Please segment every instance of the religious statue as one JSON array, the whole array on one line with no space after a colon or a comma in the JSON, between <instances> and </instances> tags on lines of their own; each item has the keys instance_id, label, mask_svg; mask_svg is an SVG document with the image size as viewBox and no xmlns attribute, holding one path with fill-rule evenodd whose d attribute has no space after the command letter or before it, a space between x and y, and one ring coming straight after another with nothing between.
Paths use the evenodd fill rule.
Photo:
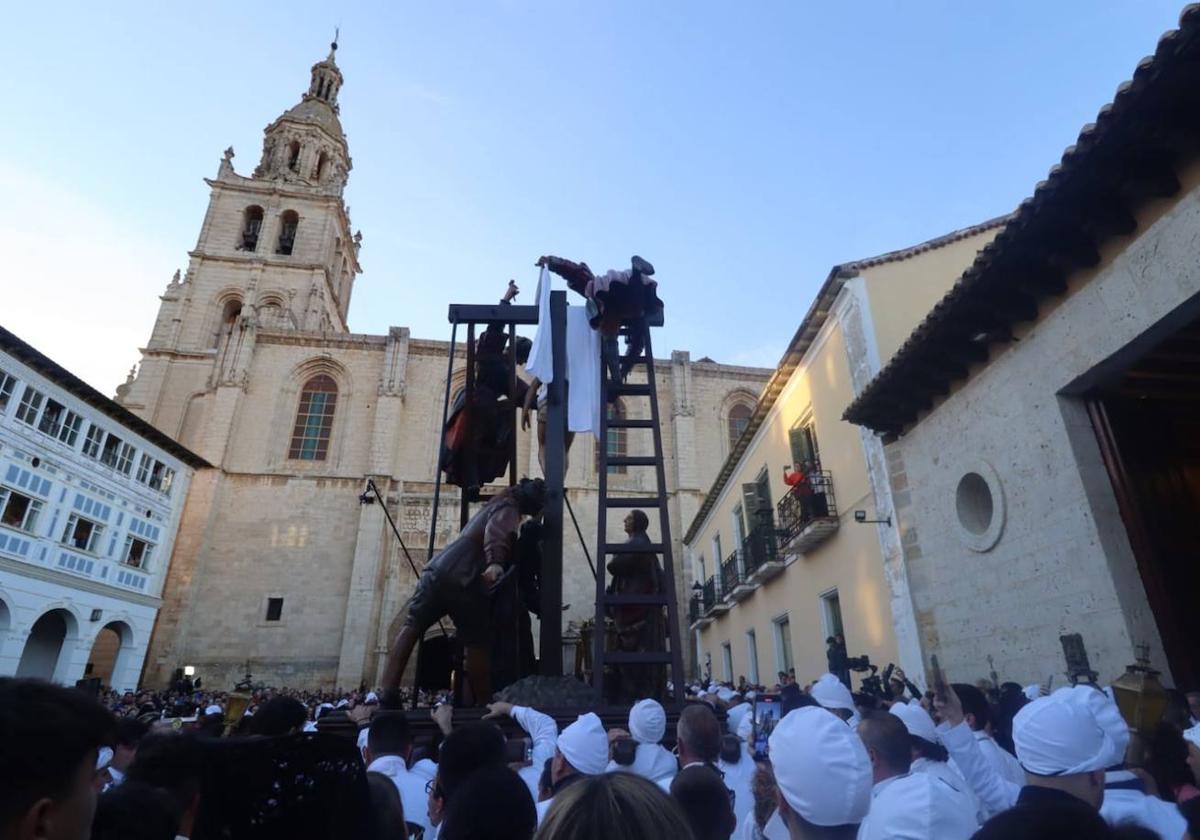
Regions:
<instances>
[{"instance_id":1,"label":"religious statue","mask_svg":"<svg viewBox=\"0 0 1200 840\"><path fill-rule=\"evenodd\" d=\"M513 360L510 355L508 337L503 323L491 323L477 340L474 363L474 381L468 405L467 389L463 389L456 397L445 427L439 466L446 474L447 482L463 488L470 498L477 498L480 487L506 473L515 429L515 406L523 401L527 384L514 376ZM518 336L513 347L516 364L523 365L529 357L530 341ZM514 281L510 281L501 303L507 307L520 291Z\"/></svg>"},{"instance_id":2,"label":"religious statue","mask_svg":"<svg viewBox=\"0 0 1200 840\"><path fill-rule=\"evenodd\" d=\"M399 705L399 685L412 650L427 630L444 616L449 616L454 623L458 642L463 646L467 681L475 704L491 701L490 660L489 651L492 634L490 594L514 562L514 549L522 518L539 515L544 506L546 489L543 480L527 478L497 494L473 516L457 538L431 559L422 572L408 606L408 613L389 653L382 681L385 705Z\"/></svg>"},{"instance_id":3,"label":"religious statue","mask_svg":"<svg viewBox=\"0 0 1200 840\"><path fill-rule=\"evenodd\" d=\"M631 268L627 270L610 270L597 277L585 262L576 263L556 256L541 256L535 264L564 278L571 289L587 299L590 325L603 336L603 356L614 382L627 376L632 366L632 361L642 355L644 348L646 317L661 310L663 305L657 294L657 281L650 279L655 274L653 264L636 255L631 258ZM616 338L622 326L631 328L626 338L626 357L618 367Z\"/></svg>"},{"instance_id":4,"label":"religious statue","mask_svg":"<svg viewBox=\"0 0 1200 840\"><path fill-rule=\"evenodd\" d=\"M622 605L609 608L615 625L617 648L619 652L660 652L666 650L666 626L662 605ZM660 595L667 591L662 568L655 552L643 552L614 554L607 567L611 580L608 591L614 595ZM665 672L663 666L651 664L627 664L617 666L618 702L633 702L640 698L663 698L665 694ZM635 509L626 516L623 524L627 537L626 544L649 547L652 543L647 533L649 519L643 511Z\"/></svg>"}]
</instances>

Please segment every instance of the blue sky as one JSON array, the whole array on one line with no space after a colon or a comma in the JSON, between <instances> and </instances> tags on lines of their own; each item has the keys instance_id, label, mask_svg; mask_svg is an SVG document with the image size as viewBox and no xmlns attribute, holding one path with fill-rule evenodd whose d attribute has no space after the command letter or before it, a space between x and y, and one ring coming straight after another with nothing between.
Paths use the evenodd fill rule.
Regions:
<instances>
[{"instance_id":1,"label":"blue sky","mask_svg":"<svg viewBox=\"0 0 1200 840\"><path fill-rule=\"evenodd\" d=\"M669 322L656 339L657 356L676 348L729 363L774 365L831 265L908 245L1007 212L1023 199L1176 19L1182 5L1158 0L1021 2L616 2L483 0L457 3L20 4L6 11L6 79L0 137L0 252L6 256L0 322L110 394L148 337L161 291L194 245L222 149L234 145L238 172L248 173L259 159L262 129L306 90L310 65L325 55L334 26L341 26L342 114L354 163L346 198L365 243L349 321L356 332L383 333L389 325L407 325L420 337L447 338L446 303L492 301L515 276L532 298L535 258L545 252L586 260L595 268L623 266L635 251L656 263Z\"/></svg>"}]
</instances>

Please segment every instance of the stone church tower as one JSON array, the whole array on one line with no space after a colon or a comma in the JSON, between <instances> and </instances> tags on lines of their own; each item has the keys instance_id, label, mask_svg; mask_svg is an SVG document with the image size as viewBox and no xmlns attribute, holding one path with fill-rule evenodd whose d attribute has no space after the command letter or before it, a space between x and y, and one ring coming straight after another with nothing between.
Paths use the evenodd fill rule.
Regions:
<instances>
[{"instance_id":1,"label":"stone church tower","mask_svg":"<svg viewBox=\"0 0 1200 840\"><path fill-rule=\"evenodd\" d=\"M214 468L196 474L184 513L144 674L145 685L163 685L177 666L193 665L209 686L230 686L247 668L268 684L310 687L374 683L416 578L389 529L380 505L360 505L358 497L368 476L378 485L418 567L426 558L442 396L446 388L447 342L412 338L406 327L392 327L386 336L351 334L346 321L363 238L353 228L342 196L352 164L336 101L343 82L333 48L313 69L307 93L265 129L262 156L250 177L235 172L230 148L209 184L211 199L185 273L170 281L135 375L117 391L121 403L205 458ZM721 365L677 351L657 366L681 608L692 579L677 538L683 533L770 371ZM589 542L594 541L597 492L594 442L580 439L572 449L567 492ZM564 622L590 617L595 586L578 542L567 537L564 558ZM454 537L457 502L452 487L436 534L435 549ZM609 487L631 495L651 488L641 475L609 475ZM532 436L519 441L518 462L529 475L539 471ZM636 455L649 446L631 432L609 444ZM460 386L465 358L460 344L451 388Z\"/></svg>"}]
</instances>

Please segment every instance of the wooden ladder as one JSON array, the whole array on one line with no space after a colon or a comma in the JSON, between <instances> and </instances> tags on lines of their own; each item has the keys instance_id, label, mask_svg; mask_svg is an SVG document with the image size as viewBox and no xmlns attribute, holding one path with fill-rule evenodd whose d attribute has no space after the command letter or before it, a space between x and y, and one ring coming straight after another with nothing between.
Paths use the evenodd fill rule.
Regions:
<instances>
[{"instance_id":1,"label":"wooden ladder","mask_svg":"<svg viewBox=\"0 0 1200 840\"><path fill-rule=\"evenodd\" d=\"M654 361L649 326L621 329L624 335L631 329L645 330L644 355L631 360L635 366L645 366L646 384L628 384L610 379L609 366L602 357L600 367L600 392L605 402L600 411L599 450L599 501L597 535L596 611L595 616L593 666L598 705L606 705L605 684L605 665L669 665L674 707L683 708L684 676L667 491ZM667 651L606 652L608 607L641 605L667 608ZM662 557L661 592L650 595L614 595L607 592L606 560L609 555L651 553ZM657 507L661 542L644 545L607 542L608 510L612 508L646 508ZM656 495L645 497L609 496L607 468L611 467L654 467L657 487ZM653 455L609 454L608 434L609 429L652 429ZM614 397L645 397L649 399L650 419L609 418L608 403ZM655 698L668 707L667 697Z\"/></svg>"}]
</instances>

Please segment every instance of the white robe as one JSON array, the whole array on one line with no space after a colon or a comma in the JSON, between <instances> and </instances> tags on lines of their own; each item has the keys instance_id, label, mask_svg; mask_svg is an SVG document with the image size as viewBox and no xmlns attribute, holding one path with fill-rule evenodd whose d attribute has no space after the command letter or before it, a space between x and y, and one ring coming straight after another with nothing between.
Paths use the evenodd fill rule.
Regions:
<instances>
[{"instance_id":1,"label":"white robe","mask_svg":"<svg viewBox=\"0 0 1200 840\"><path fill-rule=\"evenodd\" d=\"M606 772L631 772L668 789L678 771L678 763L675 755L659 744L639 743L632 764L626 766L610 761Z\"/></svg>"},{"instance_id":2,"label":"white robe","mask_svg":"<svg viewBox=\"0 0 1200 840\"><path fill-rule=\"evenodd\" d=\"M558 733L557 725L552 718L529 707L514 706L511 715L533 740L531 753L532 765L519 769L518 774L530 790L534 803L538 801L538 784L546 760L554 755Z\"/></svg>"},{"instance_id":3,"label":"white robe","mask_svg":"<svg viewBox=\"0 0 1200 840\"><path fill-rule=\"evenodd\" d=\"M940 777L929 773L911 772L884 780L873 787L869 812L858 828L857 840L969 840L979 827L974 800L968 794L965 787L960 788Z\"/></svg>"},{"instance_id":4,"label":"white robe","mask_svg":"<svg viewBox=\"0 0 1200 840\"><path fill-rule=\"evenodd\" d=\"M752 814L754 801L751 786L756 767L755 761L743 750L739 761L734 765L721 760L717 764L724 776L723 780L728 789L734 792L734 799L733 808L736 819L740 823L747 813Z\"/></svg>"},{"instance_id":5,"label":"white robe","mask_svg":"<svg viewBox=\"0 0 1200 840\"><path fill-rule=\"evenodd\" d=\"M977 821L981 823L987 819L987 812L971 787L957 770L946 762L935 761L924 758L912 760L910 772L924 772L942 779L963 790L970 799L975 810Z\"/></svg>"},{"instance_id":6,"label":"white robe","mask_svg":"<svg viewBox=\"0 0 1200 840\"><path fill-rule=\"evenodd\" d=\"M1106 789L1100 812L1105 821L1114 827L1124 823L1133 823L1157 832L1163 840L1181 840L1187 829L1186 822L1176 805L1146 794L1142 790L1110 787L1115 784L1119 785L1138 781L1134 773L1127 771L1110 771L1105 774Z\"/></svg>"},{"instance_id":7,"label":"white robe","mask_svg":"<svg viewBox=\"0 0 1200 840\"><path fill-rule=\"evenodd\" d=\"M404 758L396 755L386 755L375 759L367 768L367 772L378 772L389 777L396 786L403 805L405 820L423 826L427 836L431 836L433 828L428 816L428 796L425 789L428 779L408 769Z\"/></svg>"}]
</instances>

